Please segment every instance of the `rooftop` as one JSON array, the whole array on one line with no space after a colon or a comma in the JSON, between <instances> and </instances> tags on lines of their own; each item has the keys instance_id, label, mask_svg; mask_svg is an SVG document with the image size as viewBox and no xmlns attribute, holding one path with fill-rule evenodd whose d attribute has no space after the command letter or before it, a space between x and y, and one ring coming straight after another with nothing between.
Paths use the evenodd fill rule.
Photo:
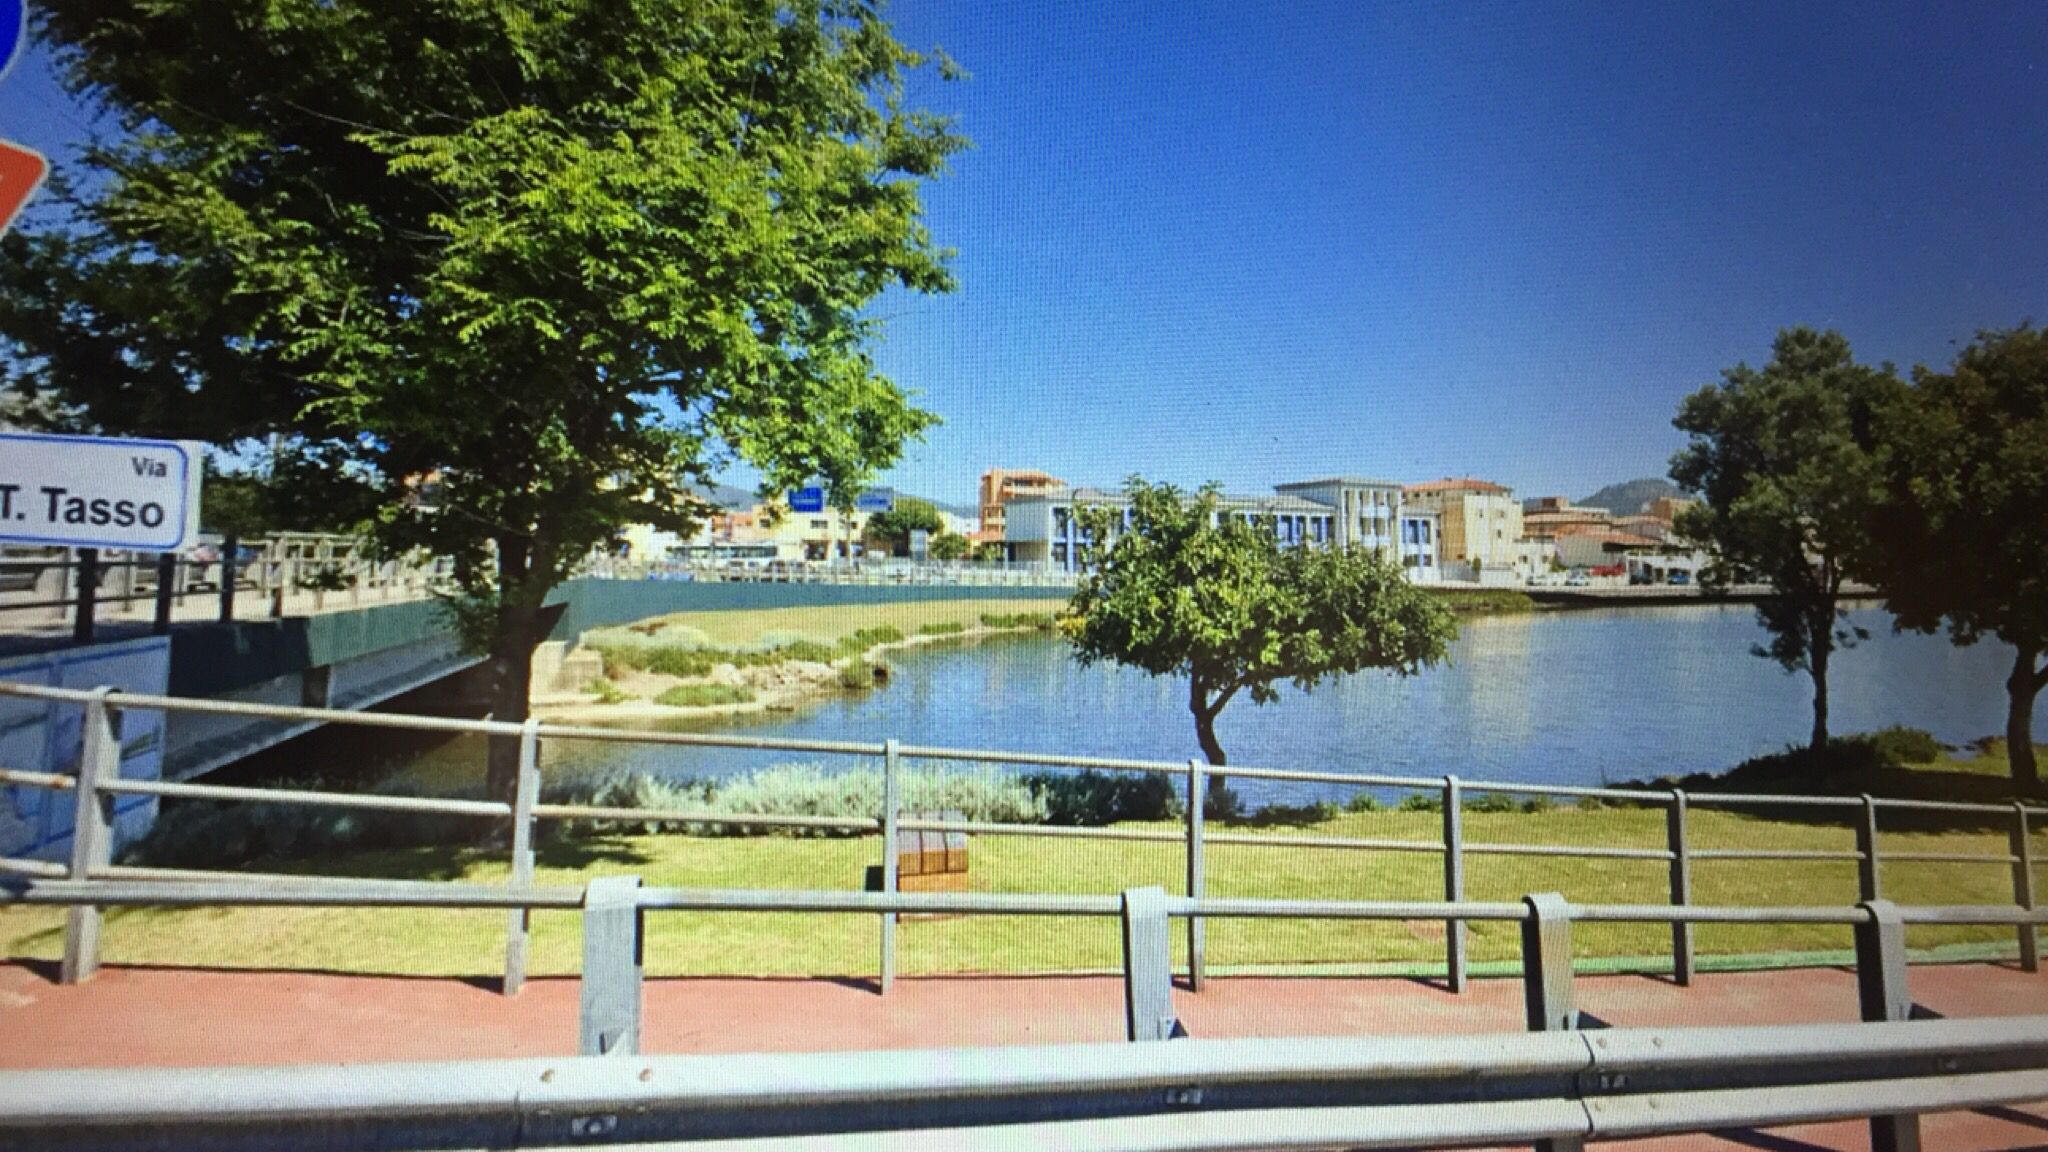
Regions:
<instances>
[{"instance_id":1,"label":"rooftop","mask_svg":"<svg viewBox=\"0 0 2048 1152\"><path fill-rule=\"evenodd\" d=\"M1379 488L1396 489L1402 487L1398 482L1350 476L1338 476L1286 483L1275 485L1275 490L1281 492L1300 489L1336 486L1346 487Z\"/></svg>"},{"instance_id":2,"label":"rooftop","mask_svg":"<svg viewBox=\"0 0 2048 1152\"><path fill-rule=\"evenodd\" d=\"M1511 494L1513 489L1491 482L1469 478L1446 478L1435 481L1405 486L1404 492L1413 493L1456 492L1470 492L1505 495Z\"/></svg>"}]
</instances>

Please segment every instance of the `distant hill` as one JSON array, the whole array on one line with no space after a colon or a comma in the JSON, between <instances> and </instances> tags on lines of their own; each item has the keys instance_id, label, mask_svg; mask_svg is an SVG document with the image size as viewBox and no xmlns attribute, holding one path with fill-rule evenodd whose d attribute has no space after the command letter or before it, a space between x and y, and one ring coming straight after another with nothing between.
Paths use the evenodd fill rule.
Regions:
<instances>
[{"instance_id":1,"label":"distant hill","mask_svg":"<svg viewBox=\"0 0 2048 1152\"><path fill-rule=\"evenodd\" d=\"M1603 508L1618 516L1635 515L1643 512L1653 500L1663 497L1678 497L1683 494L1676 485L1662 478L1646 477L1606 486L1577 503L1581 506Z\"/></svg>"},{"instance_id":2,"label":"distant hill","mask_svg":"<svg viewBox=\"0 0 2048 1152\"><path fill-rule=\"evenodd\" d=\"M722 484L696 487L697 494L720 508L730 511L751 509L758 502L758 498L752 490L735 486Z\"/></svg>"}]
</instances>

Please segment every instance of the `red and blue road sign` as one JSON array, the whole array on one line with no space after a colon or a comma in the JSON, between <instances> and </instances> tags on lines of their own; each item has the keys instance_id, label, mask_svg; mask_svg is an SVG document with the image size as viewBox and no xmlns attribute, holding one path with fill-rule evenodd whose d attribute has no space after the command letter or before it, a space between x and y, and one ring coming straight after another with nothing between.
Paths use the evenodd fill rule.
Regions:
<instances>
[{"instance_id":1,"label":"red and blue road sign","mask_svg":"<svg viewBox=\"0 0 2048 1152\"><path fill-rule=\"evenodd\" d=\"M13 220L47 175L49 163L37 151L0 139L0 236L4 234ZM0 77L4 77L25 46L27 32L25 0L0 0Z\"/></svg>"}]
</instances>

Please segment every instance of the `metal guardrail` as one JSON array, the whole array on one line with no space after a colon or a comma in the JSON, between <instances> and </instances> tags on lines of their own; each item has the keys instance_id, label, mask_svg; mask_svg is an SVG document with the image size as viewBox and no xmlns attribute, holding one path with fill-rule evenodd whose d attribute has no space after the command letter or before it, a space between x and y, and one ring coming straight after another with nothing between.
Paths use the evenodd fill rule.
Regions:
<instances>
[{"instance_id":1,"label":"metal guardrail","mask_svg":"<svg viewBox=\"0 0 2048 1152\"><path fill-rule=\"evenodd\" d=\"M195 599L202 602L204 619L280 618L293 611L323 612L332 602L349 606L426 599L453 571L447 560L416 557L397 559L374 556L361 538L332 534L282 533L246 541L233 536L223 538L209 559L183 553L80 549L0 549L0 618L18 627L24 613L61 625L68 621L76 642L91 643L101 619L136 615L150 620L153 632L165 633L176 619L200 619L188 610Z\"/></svg>"},{"instance_id":2,"label":"metal guardrail","mask_svg":"<svg viewBox=\"0 0 2048 1152\"><path fill-rule=\"evenodd\" d=\"M2048 1098L2048 1017L1917 1022L1907 980L1904 926L1925 923L2040 924L2048 913L2015 907L1898 907L1880 899L1852 907L1758 908L1571 904L1556 894L1529 895L1516 904L1187 899L1151 887L1105 896L643 888L636 876L609 876L578 889L397 881L326 882L12 881L0 886L0 903L115 906L336 905L581 910L584 923L578 1060L329 1069L45 1072L0 1077L0 1146L112 1148L194 1144L220 1149L271 1147L316 1136L325 1149L596 1145L651 1141L819 1141L875 1148L1036 1147L1178 1148L1341 1146L1381 1148L1528 1141L1540 1149L1575 1149L1593 1139L1869 1115L1874 1148L1918 1149L1919 1112ZM1125 1036L1134 1043L1184 1038L1172 1001L1169 918L1258 917L1519 922L1527 1036L1353 1040L1238 1041L824 1056L640 1058L644 921L649 913L777 911L1112 916L1122 921ZM1582 1032L1571 967L1574 922L1831 922L1854 926L1860 1014L1866 1025Z\"/></svg>"},{"instance_id":3,"label":"metal guardrail","mask_svg":"<svg viewBox=\"0 0 2048 1152\"><path fill-rule=\"evenodd\" d=\"M163 1137L225 1151L310 1144L340 1152L366 1148L589 1147L661 1141L664 1147L818 1148L873 1150L1078 1148L1155 1149L1291 1147L1406 1148L1545 1141L1553 1144L1859 1117L1881 1107L1919 1112L2015 1104L2048 1095L2048 1017L1792 1027L1605 1030L1594 1044L1583 1034L1348 1039L1200 1040L1158 1045L1069 1045L986 1049L594 1059L540 1059L384 1066L25 1072L0 1080L0 1140L51 1150L120 1147Z\"/></svg>"},{"instance_id":4,"label":"metal guardrail","mask_svg":"<svg viewBox=\"0 0 2048 1152\"><path fill-rule=\"evenodd\" d=\"M0 695L84 708L84 746L76 777L0 769L0 785L72 791L76 829L69 866L0 858L0 875L86 879L194 879L223 874L112 865L107 801L124 794L508 818L511 888L532 886L535 820L618 820L665 824L789 827L881 832L883 890L897 892L895 844L900 830L1183 844L1186 895L1199 909L1186 917L1189 983L1198 990L1205 979L1206 847L1213 845L1439 854L1446 906L1464 904L1466 860L1476 856L1609 859L1666 865L1669 907L1693 907L1692 867L1720 860L1829 860L1856 863L1858 901L1880 900L1885 862L1964 864L2009 868L2015 908L2036 908L2030 822L2048 810L2028 806L1939 802L1938 811L2004 821L2010 846L2005 854L1882 851L1878 817L1885 810L1928 810L1927 801L1593 788L1203 764L866 742L771 739L715 734L650 732L526 721L517 724L67 689L0 683ZM1204 796L1209 776L1414 790L1437 798L1442 832L1436 840L1210 832L1200 803L1188 803L1182 829L1094 828L927 819L904 814L901 794L905 760L1018 765L1171 775L1183 779L1189 797ZM119 778L118 722L122 709L187 712L516 738L521 766L512 803L129 780ZM876 817L825 817L541 803L540 745L547 738L682 746L761 749L881 759L884 778L882 811ZM1662 808L1666 814L1666 846L1657 848L1468 841L1464 833L1465 794L1477 792L1589 799ZM1796 807L1843 812L1852 818L1856 850L1701 848L1693 843L1687 821L1691 807L1709 804L1727 807ZM100 916L93 905L78 905L68 914L62 980L82 980L97 967ZM516 994L526 976L530 910L515 906L509 915L504 990ZM1453 992L1467 984L1465 917L1446 913L1445 972ZM1683 985L1695 974L1693 918L1671 918L1673 976ZM895 980L895 912L878 905L880 986L885 993ZM2013 924L2024 969L2038 971L2038 921L2022 918Z\"/></svg>"}]
</instances>

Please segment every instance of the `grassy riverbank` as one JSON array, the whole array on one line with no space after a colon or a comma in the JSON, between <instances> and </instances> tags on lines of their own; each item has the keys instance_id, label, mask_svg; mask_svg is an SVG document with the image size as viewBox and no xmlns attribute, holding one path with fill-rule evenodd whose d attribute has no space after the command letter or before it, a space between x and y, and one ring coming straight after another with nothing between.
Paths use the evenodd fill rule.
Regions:
<instances>
[{"instance_id":1,"label":"grassy riverbank","mask_svg":"<svg viewBox=\"0 0 2048 1152\"><path fill-rule=\"evenodd\" d=\"M503 913L282 909L120 910L110 913L104 946L109 962L487 976L502 962ZM878 839L717 838L621 834L550 843L540 855L539 883L579 884L594 874L635 873L651 885L855 889L881 850ZM876 927L871 916L661 914L650 917L646 967L653 974L847 975L873 972ZM1211 895L1428 900L1442 894L1437 855L1213 844L1206 850ZM1119 955L1113 923L1019 918L972 918L904 925L901 955L906 972L1039 971L1110 967ZM976 836L970 846L972 887L989 892L1106 892L1153 883L1177 891L1184 866L1178 845ZM1212 965L1422 965L1441 958L1443 926L1219 921L1209 927ZM1666 866L1654 860L1584 860L1475 854L1467 856L1467 898L1494 901L1550 889L1587 902L1663 902ZM1650 809L1557 807L1531 812L1468 811L1466 842L1662 848L1665 816ZM1847 904L1856 898L1855 866L1845 862L1701 861L1695 864L1696 898L1704 903ZM338 855L311 865L258 861L252 868L348 875L502 882L506 872L501 849L430 847ZM1701 808L1691 814L1694 848L1850 849L1854 838L1845 824L1779 821ZM1898 863L1885 869L1886 895L1900 903L2008 903L2011 875L2005 865ZM1257 819L1261 833L1436 840L1441 815L1419 810L1296 813L1296 824ZM1706 956L1846 949L1846 928L1760 925L1699 927L1698 946ZM1998 827L1904 830L1885 826L1885 852L2004 853L2007 833ZM15 908L0 911L0 954L52 960L61 951L61 911ZM1661 925L1581 926L1574 947L1583 958L1656 956L1669 946ZM579 921L573 914L538 914L534 958L540 973L570 973L579 964ZM2010 944L2004 929L1916 927L1908 930L1911 947ZM1472 931L1474 961L1510 961L1517 952L1513 925L1479 925ZM1995 749L1972 760L1943 759L1928 770L1994 777L2005 768ZM2048 860L2048 829L2035 830L2034 855ZM1122 827L1177 827L1158 821Z\"/></svg>"},{"instance_id":2,"label":"grassy riverbank","mask_svg":"<svg viewBox=\"0 0 2048 1152\"><path fill-rule=\"evenodd\" d=\"M866 605L686 613L650 618L626 626L591 630L581 644L602 657L604 677L582 693L541 693L535 710L544 717L589 722L660 719L667 716L790 709L816 697L873 687L887 672L882 656L895 649L952 638L1025 631L1050 631L1059 601L1021 598L923 601Z\"/></svg>"}]
</instances>

